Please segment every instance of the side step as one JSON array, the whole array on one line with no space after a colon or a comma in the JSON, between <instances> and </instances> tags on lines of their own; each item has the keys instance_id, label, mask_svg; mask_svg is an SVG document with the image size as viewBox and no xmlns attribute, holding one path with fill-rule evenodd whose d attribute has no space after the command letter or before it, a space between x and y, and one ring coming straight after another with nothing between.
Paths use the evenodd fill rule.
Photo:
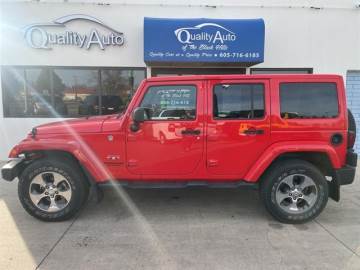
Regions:
<instances>
[{"instance_id":1,"label":"side step","mask_svg":"<svg viewBox=\"0 0 360 270\"><path fill-rule=\"evenodd\" d=\"M167 188L171 189L176 188L199 187L220 188L237 188L241 187L241 188L245 187L254 189L258 189L258 183L251 183L243 181L223 182L200 181L178 182L174 181L170 182L166 181L160 182L155 182L133 181L113 181L111 182L109 181L104 183L98 184L100 187L105 186L119 185L125 187L131 188L148 189L160 189Z\"/></svg>"}]
</instances>

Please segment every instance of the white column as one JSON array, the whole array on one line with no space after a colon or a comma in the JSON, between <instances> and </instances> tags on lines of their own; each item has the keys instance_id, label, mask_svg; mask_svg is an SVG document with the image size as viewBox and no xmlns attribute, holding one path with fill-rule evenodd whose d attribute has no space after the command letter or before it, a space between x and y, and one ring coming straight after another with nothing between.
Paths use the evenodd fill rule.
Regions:
<instances>
[{"instance_id":1,"label":"white column","mask_svg":"<svg viewBox=\"0 0 360 270\"><path fill-rule=\"evenodd\" d=\"M147 78L150 78L151 76L151 67L147 66L146 65L146 70Z\"/></svg>"}]
</instances>

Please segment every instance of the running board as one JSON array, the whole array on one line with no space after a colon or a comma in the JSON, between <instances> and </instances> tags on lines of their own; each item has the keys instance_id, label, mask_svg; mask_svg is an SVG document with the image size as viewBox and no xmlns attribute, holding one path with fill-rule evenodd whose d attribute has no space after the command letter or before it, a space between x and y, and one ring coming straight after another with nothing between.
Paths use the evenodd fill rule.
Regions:
<instances>
[{"instance_id":1,"label":"running board","mask_svg":"<svg viewBox=\"0 0 360 270\"><path fill-rule=\"evenodd\" d=\"M106 182L97 184L100 186L108 186L119 185L125 187L131 188L148 189L157 189L170 188L168 189L177 188L198 187L221 188L237 188L241 187L241 188L245 187L254 189L258 189L258 183L251 183L243 181L227 182L218 182L200 181L178 182L170 182L166 181L162 182L154 182L124 181L110 181Z\"/></svg>"}]
</instances>

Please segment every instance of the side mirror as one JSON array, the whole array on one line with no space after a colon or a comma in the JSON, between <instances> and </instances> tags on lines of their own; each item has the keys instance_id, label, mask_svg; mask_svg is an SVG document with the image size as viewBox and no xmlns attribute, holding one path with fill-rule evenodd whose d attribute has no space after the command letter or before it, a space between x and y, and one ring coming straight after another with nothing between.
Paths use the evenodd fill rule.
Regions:
<instances>
[{"instance_id":1,"label":"side mirror","mask_svg":"<svg viewBox=\"0 0 360 270\"><path fill-rule=\"evenodd\" d=\"M137 108L135 108L132 114L132 118L133 122L132 124L131 122L130 129L132 132L137 132L140 128L140 123L144 122L145 120L145 115L146 111L145 108L139 107Z\"/></svg>"},{"instance_id":2,"label":"side mirror","mask_svg":"<svg viewBox=\"0 0 360 270\"><path fill-rule=\"evenodd\" d=\"M132 114L132 118L134 122L139 123L144 122L145 120L145 113L146 113L144 108L140 107L137 108L136 107Z\"/></svg>"}]
</instances>

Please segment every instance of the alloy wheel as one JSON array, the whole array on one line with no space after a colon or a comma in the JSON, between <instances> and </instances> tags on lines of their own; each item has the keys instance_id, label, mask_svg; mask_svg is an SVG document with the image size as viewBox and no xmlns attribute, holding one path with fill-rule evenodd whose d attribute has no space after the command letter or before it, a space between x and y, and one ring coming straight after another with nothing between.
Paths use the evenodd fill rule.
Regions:
<instances>
[{"instance_id":1,"label":"alloy wheel","mask_svg":"<svg viewBox=\"0 0 360 270\"><path fill-rule=\"evenodd\" d=\"M31 180L29 188L29 192L30 198L33 204L38 208L43 211L50 212L57 212L65 208L69 203L71 199L72 195L72 191L71 186L68 180L62 175L56 172L48 171L47 172L43 172L37 175Z\"/></svg>"},{"instance_id":2,"label":"alloy wheel","mask_svg":"<svg viewBox=\"0 0 360 270\"><path fill-rule=\"evenodd\" d=\"M276 202L281 209L286 212L292 214L299 214L303 213L312 208L315 204L317 200L318 196L318 189L313 179L306 175L302 174L292 174L282 179L277 188L275 195Z\"/></svg>"}]
</instances>

